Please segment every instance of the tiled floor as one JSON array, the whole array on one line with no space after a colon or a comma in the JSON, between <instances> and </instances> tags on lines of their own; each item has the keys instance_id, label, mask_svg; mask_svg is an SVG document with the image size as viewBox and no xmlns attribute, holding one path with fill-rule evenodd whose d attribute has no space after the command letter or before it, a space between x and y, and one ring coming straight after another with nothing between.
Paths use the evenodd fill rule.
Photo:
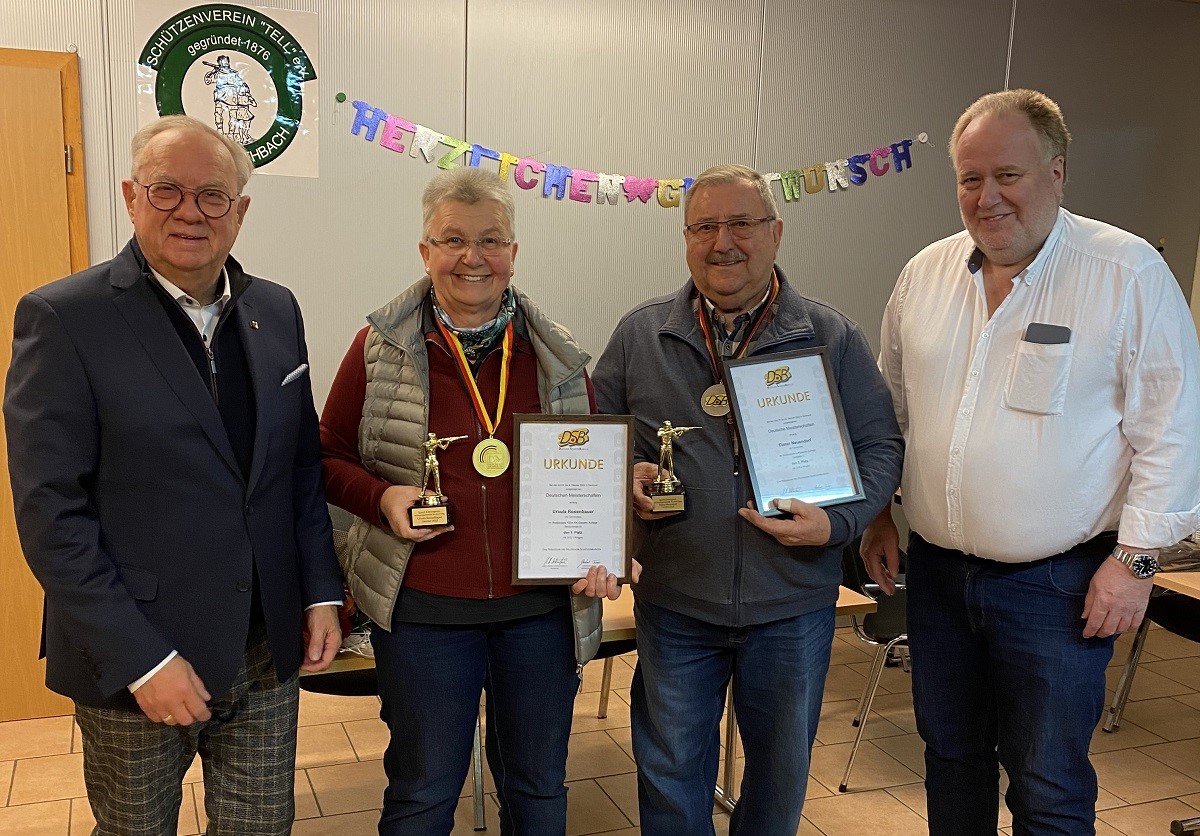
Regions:
<instances>
[{"instance_id":1,"label":"tiled floor","mask_svg":"<svg viewBox=\"0 0 1200 836\"><path fill-rule=\"evenodd\" d=\"M798 833L807 836L902 836L925 833L922 749L915 732L907 674L887 668L846 795L836 792L854 734L850 724L872 655L843 627L836 636L803 822ZM1095 733L1093 750L1100 786L1098 836L1168 836L1170 820L1200 815L1200 646L1157 629L1150 634L1121 729L1115 734ZM306 694L302 696L296 797L298 836L374 834L383 779L380 759L386 738L375 698ZM10 836L89 834L92 821L82 782L79 736L69 716L0 724L0 833ZM608 719L597 720L601 664L589 665L577 704L568 766L570 834L636 834L636 782L630 742L628 692L634 657L617 659ZM199 769L191 770L180 815L179 834L201 833L205 823ZM455 834L472 834L469 780L458 810ZM1122 638L1109 673L1109 686L1115 685L1129 642ZM488 776L486 803L490 832L497 832L493 788ZM727 814L715 814L717 833L725 833Z\"/></svg>"}]
</instances>

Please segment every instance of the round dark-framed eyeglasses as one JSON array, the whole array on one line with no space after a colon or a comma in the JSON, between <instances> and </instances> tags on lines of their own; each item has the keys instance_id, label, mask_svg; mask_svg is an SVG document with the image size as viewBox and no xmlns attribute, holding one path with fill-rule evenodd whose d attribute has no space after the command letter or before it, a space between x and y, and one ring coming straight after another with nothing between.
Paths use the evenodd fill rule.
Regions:
<instances>
[{"instance_id":1,"label":"round dark-framed eyeglasses","mask_svg":"<svg viewBox=\"0 0 1200 836\"><path fill-rule=\"evenodd\" d=\"M224 217L230 210L235 198L218 189L210 188L196 190L184 188L170 182L158 182L147 184L134 180L136 184L146 190L148 200L153 207L161 211L171 211L177 208L182 201L185 193L192 195L200 212L206 217L214 220Z\"/></svg>"}]
</instances>

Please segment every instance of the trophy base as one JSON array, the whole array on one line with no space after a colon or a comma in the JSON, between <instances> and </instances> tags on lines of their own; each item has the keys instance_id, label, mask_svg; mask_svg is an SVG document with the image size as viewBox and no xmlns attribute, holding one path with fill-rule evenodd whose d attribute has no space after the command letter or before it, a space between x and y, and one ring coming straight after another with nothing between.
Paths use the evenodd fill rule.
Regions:
<instances>
[{"instance_id":1,"label":"trophy base","mask_svg":"<svg viewBox=\"0 0 1200 836\"><path fill-rule=\"evenodd\" d=\"M652 512L672 512L685 510L685 495L682 488L677 488L671 493L653 493L653 487L650 497Z\"/></svg>"},{"instance_id":2,"label":"trophy base","mask_svg":"<svg viewBox=\"0 0 1200 836\"><path fill-rule=\"evenodd\" d=\"M422 504L427 497L420 500L418 504L409 508L408 512L411 528L425 528L449 525L451 519L449 506L443 502L435 504Z\"/></svg>"}]
</instances>

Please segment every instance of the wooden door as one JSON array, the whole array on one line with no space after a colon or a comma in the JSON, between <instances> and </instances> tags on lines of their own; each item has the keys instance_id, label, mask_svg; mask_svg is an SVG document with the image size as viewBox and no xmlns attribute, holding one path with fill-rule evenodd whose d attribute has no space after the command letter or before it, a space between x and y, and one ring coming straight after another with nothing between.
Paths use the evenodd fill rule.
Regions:
<instances>
[{"instance_id":1,"label":"wooden door","mask_svg":"<svg viewBox=\"0 0 1200 836\"><path fill-rule=\"evenodd\" d=\"M0 156L0 382L7 373L11 357L13 315L18 298L30 290L87 266L88 260L78 56L74 54L0 48ZM0 444L0 698L0 721L72 713L71 702L44 688L44 663L38 660L43 593L24 561L16 533L11 491L7 476L7 447Z\"/></svg>"}]
</instances>

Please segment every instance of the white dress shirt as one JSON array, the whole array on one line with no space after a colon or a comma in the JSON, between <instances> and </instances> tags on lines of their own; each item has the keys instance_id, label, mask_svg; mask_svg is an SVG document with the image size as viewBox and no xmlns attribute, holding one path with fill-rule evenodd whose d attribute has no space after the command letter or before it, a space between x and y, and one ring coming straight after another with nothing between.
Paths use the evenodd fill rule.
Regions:
<instances>
[{"instance_id":1,"label":"white dress shirt","mask_svg":"<svg viewBox=\"0 0 1200 836\"><path fill-rule=\"evenodd\" d=\"M1152 549L1176 543L1200 525L1200 355L1195 328L1181 290L1159 253L1143 240L1115 227L1061 210L1054 227L1032 264L1014 278L1012 291L989 319L979 253L966 231L930 245L906 264L884 314L880 364L907 444L902 487L905 514L914 532L940 546L1004 562L1029 561L1060 553L1105 531L1118 530L1121 544ZM1039 345L1022 339L1030 322L1069 327L1069 342Z\"/></svg>"},{"instance_id":2,"label":"white dress shirt","mask_svg":"<svg viewBox=\"0 0 1200 836\"><path fill-rule=\"evenodd\" d=\"M221 293L213 302L207 305L202 304L153 269L151 271L154 277L167 293L175 300L196 326L205 346L209 346L221 314L225 306L231 299L229 283L223 267L220 276Z\"/></svg>"}]
</instances>

